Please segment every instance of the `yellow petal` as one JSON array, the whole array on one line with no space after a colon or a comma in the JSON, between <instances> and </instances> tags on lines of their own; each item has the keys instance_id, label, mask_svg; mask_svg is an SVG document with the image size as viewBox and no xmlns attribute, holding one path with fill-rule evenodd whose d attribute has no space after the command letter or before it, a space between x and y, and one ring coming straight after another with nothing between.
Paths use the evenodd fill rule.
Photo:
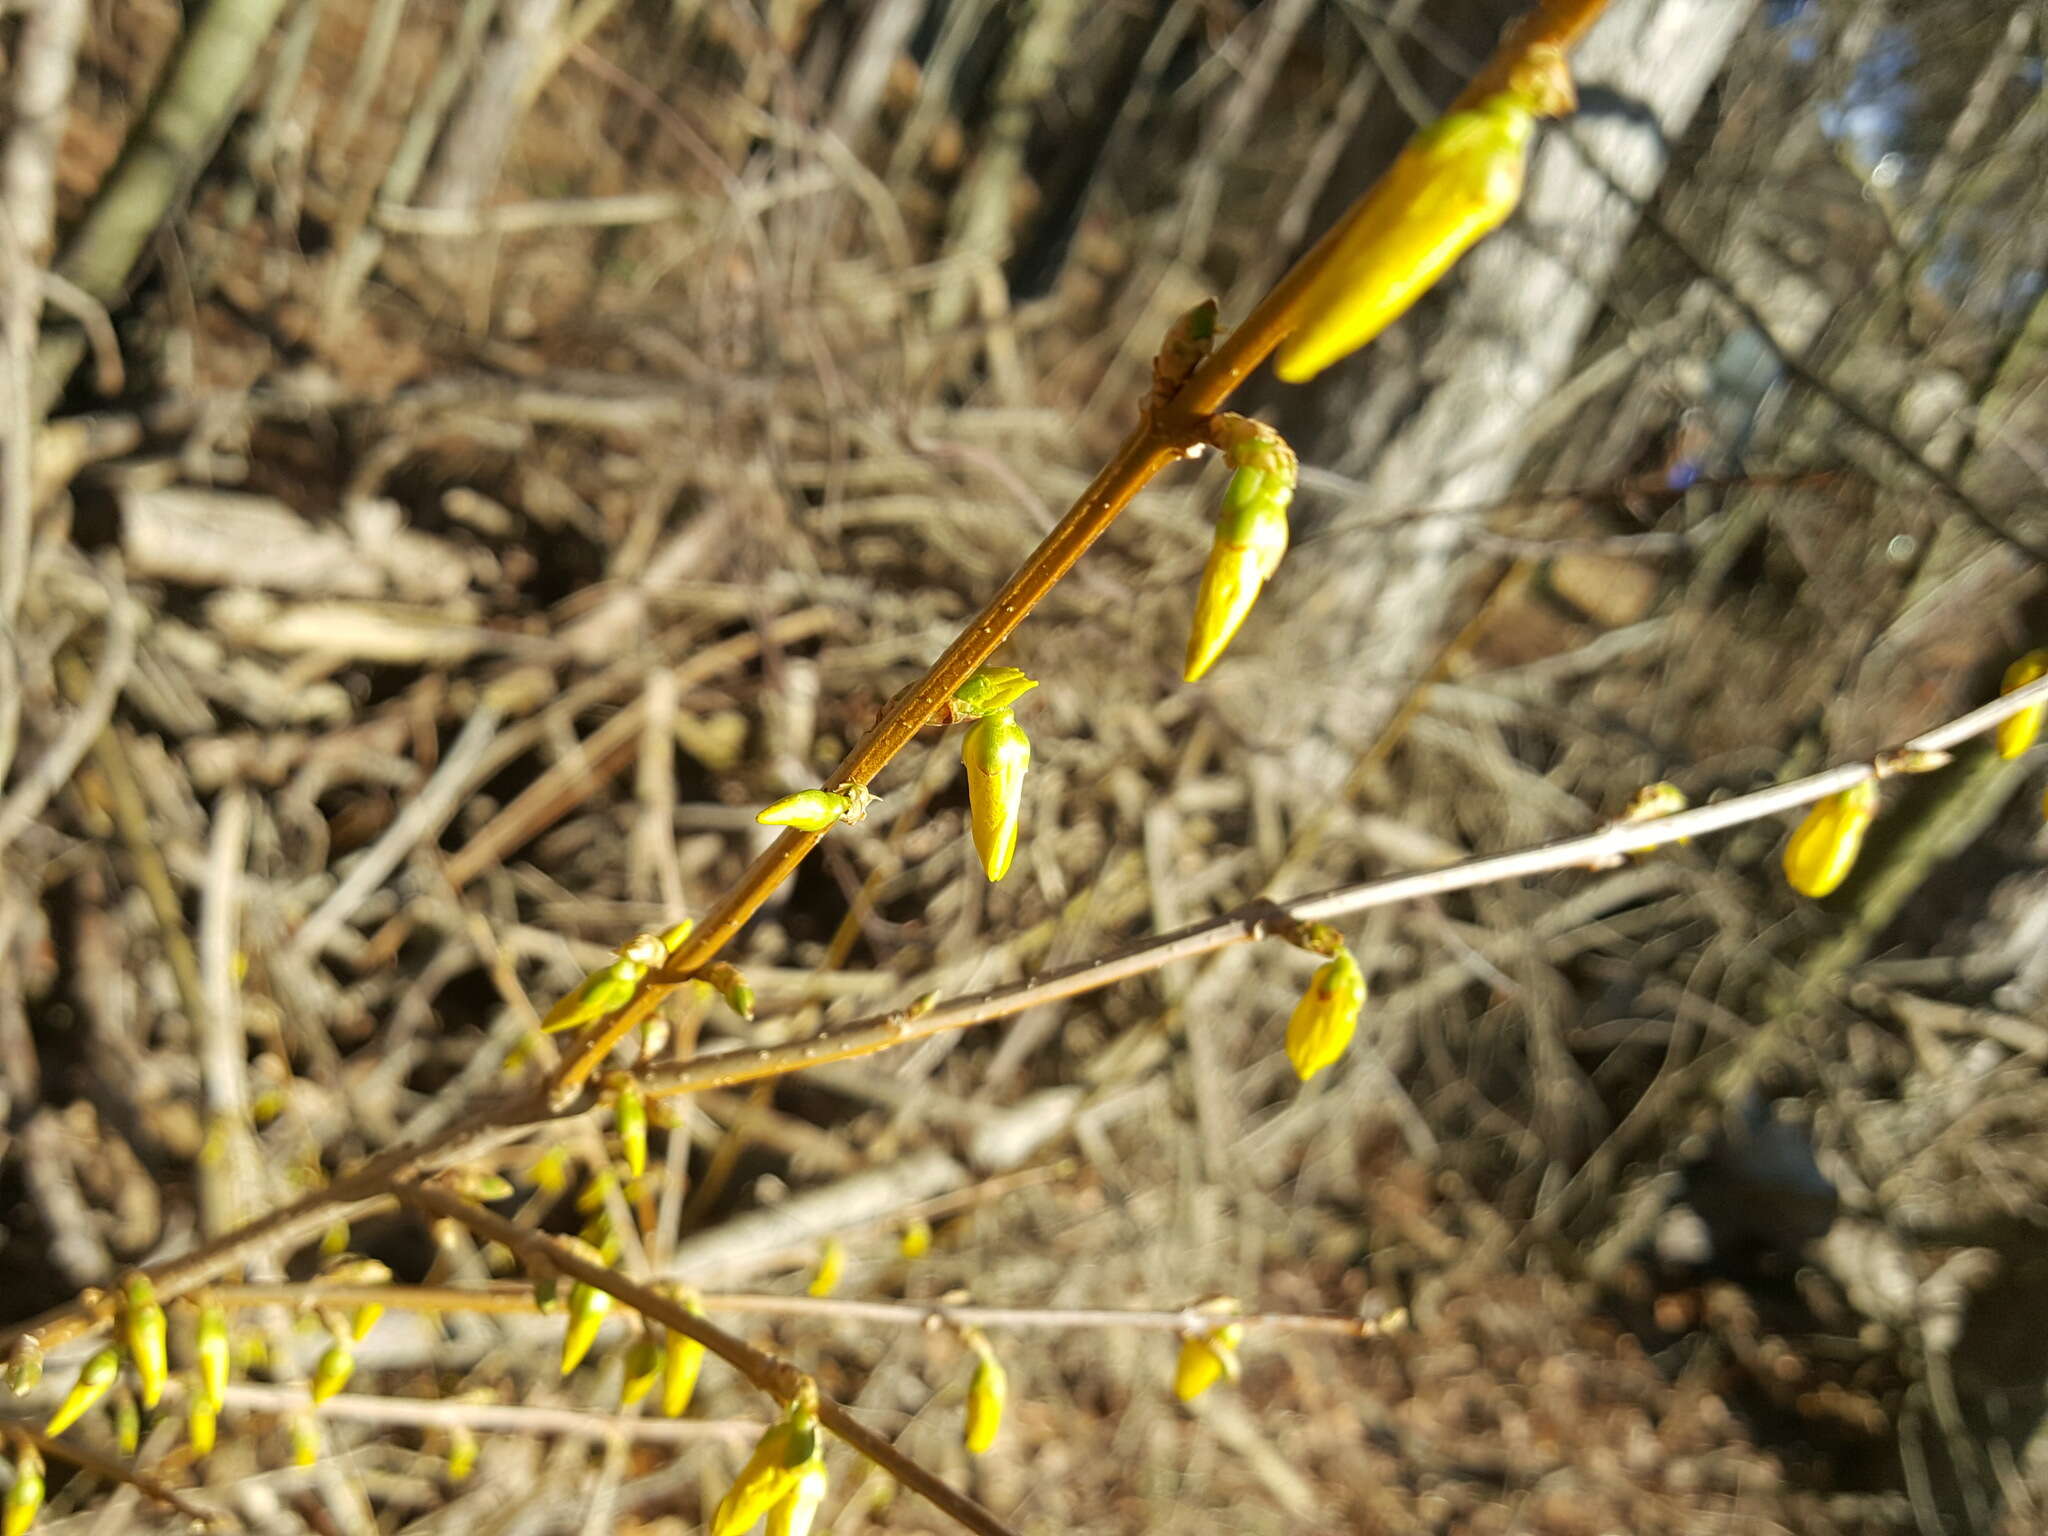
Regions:
<instances>
[{"instance_id":1,"label":"yellow petal","mask_svg":"<svg viewBox=\"0 0 2048 1536\"><path fill-rule=\"evenodd\" d=\"M1291 1017L1286 1032L1286 1051L1300 1079L1305 1082L1338 1059L1346 1049L1354 1033L1367 991L1363 974L1348 950L1343 950L1319 968Z\"/></svg>"},{"instance_id":2,"label":"yellow petal","mask_svg":"<svg viewBox=\"0 0 2048 1536\"><path fill-rule=\"evenodd\" d=\"M821 1250L817 1267L807 1287L809 1295L821 1298L829 1296L837 1289L844 1272L846 1253L843 1243L835 1236L826 1240Z\"/></svg>"},{"instance_id":3,"label":"yellow petal","mask_svg":"<svg viewBox=\"0 0 2048 1536\"><path fill-rule=\"evenodd\" d=\"M1876 780L1867 779L1816 803L1788 841L1781 861L1788 883L1800 894L1817 899L1837 891L1852 870L1880 802Z\"/></svg>"},{"instance_id":4,"label":"yellow petal","mask_svg":"<svg viewBox=\"0 0 2048 1536\"><path fill-rule=\"evenodd\" d=\"M1994 741L1998 755L2004 759L2015 759L2024 754L2039 737L2048 705L2035 704L2000 722L1996 729ZM2048 674L2048 648L2029 651L2012 663L2003 676L2000 694L2009 693Z\"/></svg>"},{"instance_id":5,"label":"yellow petal","mask_svg":"<svg viewBox=\"0 0 2048 1536\"><path fill-rule=\"evenodd\" d=\"M1013 858L1018 835L1023 784L1031 759L1030 741L1009 710L1002 710L975 722L963 740L963 761L967 770L972 838L988 879L995 883L1005 877Z\"/></svg>"},{"instance_id":6,"label":"yellow petal","mask_svg":"<svg viewBox=\"0 0 2048 1536\"><path fill-rule=\"evenodd\" d=\"M992 1447L999 1431L1007 1399L1007 1374L992 1353L980 1352L968 1393L964 1445L971 1454L983 1454Z\"/></svg>"},{"instance_id":7,"label":"yellow petal","mask_svg":"<svg viewBox=\"0 0 2048 1536\"><path fill-rule=\"evenodd\" d=\"M1442 277L1466 250L1505 220L1521 196L1527 151L1536 120L1527 102L1507 93L1441 119L1417 135L1340 226L1333 254L1303 298L1304 323L1280 345L1275 372L1285 382L1302 383L1373 339Z\"/></svg>"}]
</instances>

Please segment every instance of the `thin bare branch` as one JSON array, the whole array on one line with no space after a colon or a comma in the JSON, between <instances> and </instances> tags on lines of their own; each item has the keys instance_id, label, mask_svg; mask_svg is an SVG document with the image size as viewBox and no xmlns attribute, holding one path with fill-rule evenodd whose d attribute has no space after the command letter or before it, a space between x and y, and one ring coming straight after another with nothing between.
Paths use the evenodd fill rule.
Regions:
<instances>
[{"instance_id":1,"label":"thin bare branch","mask_svg":"<svg viewBox=\"0 0 2048 1536\"><path fill-rule=\"evenodd\" d=\"M566 1408L479 1401L462 1398L403 1398L343 1392L325 1400L314 1410L322 1417L396 1426L444 1429L457 1426L474 1431L512 1434L617 1435L655 1443L684 1444L715 1440L748 1444L766 1425L755 1421L650 1418ZM238 1383L225 1389L224 1402L231 1409L288 1414L306 1412L308 1397L303 1388Z\"/></svg>"},{"instance_id":2,"label":"thin bare branch","mask_svg":"<svg viewBox=\"0 0 2048 1536\"><path fill-rule=\"evenodd\" d=\"M741 1372L749 1381L784 1404L816 1389L813 1381L794 1366L763 1353L645 1285L586 1258L558 1239L530 1230L434 1185L396 1182L392 1190L402 1201L431 1216L450 1218L530 1259L553 1268L557 1273L604 1291L650 1320L692 1338ZM975 1501L946 1484L861 1423L842 1406L818 1393L818 1422L956 1522L985 1536L1016 1536L1011 1527Z\"/></svg>"},{"instance_id":3,"label":"thin bare branch","mask_svg":"<svg viewBox=\"0 0 2048 1536\"><path fill-rule=\"evenodd\" d=\"M778 1046L737 1048L638 1070L643 1087L653 1095L674 1095L746 1083L866 1055L1010 1016L1259 938L1295 923L1332 921L1372 909L1567 869L1604 867L1632 852L1728 829L1810 804L1869 778L1887 776L1906 754L1942 752L1991 730L1999 721L2048 700L2048 679L2019 689L1912 739L1871 761L1842 765L1807 777L1652 821L1611 824L1595 832L1501 854L1480 856L1441 868L1365 881L1287 902L1260 902L1048 975L922 1010L915 1005Z\"/></svg>"},{"instance_id":4,"label":"thin bare branch","mask_svg":"<svg viewBox=\"0 0 2048 1536\"><path fill-rule=\"evenodd\" d=\"M696 1298L708 1313L855 1320L912 1328L981 1326L1018 1329L1119 1329L1203 1335L1226 1323L1250 1330L1326 1334L1366 1339L1397 1331L1406 1319L1400 1311L1374 1318L1325 1314L1279 1313L1221 1313L1196 1307L1159 1309L993 1307L963 1304L703 1291ZM424 1313L455 1311L507 1315L536 1315L541 1311L531 1287L513 1282L480 1287L425 1285L332 1285L315 1283L245 1283L211 1289L209 1299L235 1309L274 1305L347 1309L366 1304Z\"/></svg>"}]
</instances>

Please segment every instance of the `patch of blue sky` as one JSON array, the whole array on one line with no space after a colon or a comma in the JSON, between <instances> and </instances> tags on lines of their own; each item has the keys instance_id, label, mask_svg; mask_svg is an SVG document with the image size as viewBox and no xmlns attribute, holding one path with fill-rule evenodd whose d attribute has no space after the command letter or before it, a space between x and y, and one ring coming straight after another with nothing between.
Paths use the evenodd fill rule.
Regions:
<instances>
[{"instance_id":1,"label":"patch of blue sky","mask_svg":"<svg viewBox=\"0 0 2048 1536\"><path fill-rule=\"evenodd\" d=\"M1824 135L1846 145L1855 160L1865 166L1876 166L1890 155L1902 153L1902 143L1921 94L1908 77L1919 56L1916 42L1906 27L1888 26L1879 29L1870 48L1858 62L1848 86L1840 97L1821 103L1817 114Z\"/></svg>"}]
</instances>

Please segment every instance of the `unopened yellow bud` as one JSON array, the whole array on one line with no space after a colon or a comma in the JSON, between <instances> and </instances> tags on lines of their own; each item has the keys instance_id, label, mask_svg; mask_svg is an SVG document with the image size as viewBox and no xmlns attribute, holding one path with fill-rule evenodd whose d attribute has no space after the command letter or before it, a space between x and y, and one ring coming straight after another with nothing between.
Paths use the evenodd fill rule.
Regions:
<instances>
[{"instance_id":1,"label":"unopened yellow bud","mask_svg":"<svg viewBox=\"0 0 2048 1536\"><path fill-rule=\"evenodd\" d=\"M102 1398L118 1378L120 1369L120 1353L114 1346L107 1346L98 1351L86 1361L77 1380L46 1426L45 1433L52 1435L61 1434Z\"/></svg>"},{"instance_id":2,"label":"unopened yellow bud","mask_svg":"<svg viewBox=\"0 0 2048 1536\"><path fill-rule=\"evenodd\" d=\"M568 1305L569 1323L565 1333L559 1372L565 1376L572 1372L588 1353L606 1316L612 1308L613 1298L608 1292L579 1281L570 1290Z\"/></svg>"},{"instance_id":3,"label":"unopened yellow bud","mask_svg":"<svg viewBox=\"0 0 2048 1536\"><path fill-rule=\"evenodd\" d=\"M978 719L1012 708L1023 695L1039 685L1017 667L980 667L956 690L946 706L945 714L946 724Z\"/></svg>"},{"instance_id":4,"label":"unopened yellow bud","mask_svg":"<svg viewBox=\"0 0 2048 1536\"><path fill-rule=\"evenodd\" d=\"M291 1451L294 1465L301 1467L312 1467L319 1459L321 1440L317 1421L309 1415L300 1414L293 1416L289 1431Z\"/></svg>"},{"instance_id":5,"label":"unopened yellow bud","mask_svg":"<svg viewBox=\"0 0 2048 1536\"><path fill-rule=\"evenodd\" d=\"M1007 1398L1007 1373L985 1344L977 1352L978 1358L968 1393L964 1440L967 1451L978 1456L991 1448L998 1434Z\"/></svg>"},{"instance_id":6,"label":"unopened yellow bud","mask_svg":"<svg viewBox=\"0 0 2048 1536\"><path fill-rule=\"evenodd\" d=\"M115 1432L116 1445L124 1456L134 1457L139 1446L141 1426L140 1414L134 1397L124 1389L115 1395L110 1410Z\"/></svg>"},{"instance_id":7,"label":"unopened yellow bud","mask_svg":"<svg viewBox=\"0 0 2048 1536\"><path fill-rule=\"evenodd\" d=\"M316 1364L310 1387L313 1402L317 1404L325 1402L343 1389L352 1375L356 1363L351 1344L343 1338L336 1338L323 1353Z\"/></svg>"},{"instance_id":8,"label":"unopened yellow bud","mask_svg":"<svg viewBox=\"0 0 2048 1536\"><path fill-rule=\"evenodd\" d=\"M697 979L710 986L720 994L730 1008L744 1019L751 1020L754 1016L756 997L754 990L741 972L729 962L719 961L705 966L698 974Z\"/></svg>"},{"instance_id":9,"label":"unopened yellow bud","mask_svg":"<svg viewBox=\"0 0 2048 1536\"><path fill-rule=\"evenodd\" d=\"M1183 1402L1193 1401L1222 1378L1236 1383L1241 1373L1237 1350L1242 1338L1242 1325L1226 1323L1205 1336L1191 1335L1183 1339L1176 1365L1174 1384L1175 1395Z\"/></svg>"},{"instance_id":10,"label":"unopened yellow bud","mask_svg":"<svg viewBox=\"0 0 2048 1536\"><path fill-rule=\"evenodd\" d=\"M646 1171L648 1142L648 1116L645 1096L632 1077L623 1075L617 1079L614 1100L614 1120L620 1143L621 1156L630 1177L638 1178Z\"/></svg>"},{"instance_id":11,"label":"unopened yellow bud","mask_svg":"<svg viewBox=\"0 0 2048 1536\"><path fill-rule=\"evenodd\" d=\"M670 951L663 937L642 934L621 948L610 963L589 975L551 1008L541 1023L544 1032L554 1032L581 1027L620 1010L632 1000L648 970L663 965Z\"/></svg>"},{"instance_id":12,"label":"unopened yellow bud","mask_svg":"<svg viewBox=\"0 0 2048 1536\"><path fill-rule=\"evenodd\" d=\"M166 1319L148 1276L138 1273L128 1277L122 1292L121 1335L135 1366L145 1406L153 1408L159 1403L168 1372Z\"/></svg>"},{"instance_id":13,"label":"unopened yellow bud","mask_svg":"<svg viewBox=\"0 0 2048 1536\"><path fill-rule=\"evenodd\" d=\"M24 1441L19 1445L14 1462L14 1480L4 1501L4 1521L0 1521L0 1530L7 1536L24 1536L34 1522L43 1504L46 1491L45 1465L39 1450L31 1443Z\"/></svg>"},{"instance_id":14,"label":"unopened yellow bud","mask_svg":"<svg viewBox=\"0 0 2048 1536\"><path fill-rule=\"evenodd\" d=\"M187 1399L186 1414L188 1437L195 1456L202 1457L210 1455L216 1445L218 1411L206 1398L202 1390L196 1384Z\"/></svg>"},{"instance_id":15,"label":"unopened yellow bud","mask_svg":"<svg viewBox=\"0 0 2048 1536\"><path fill-rule=\"evenodd\" d=\"M1416 135L1384 175L1348 213L1335 236L1331 255L1303 296L1298 311L1306 318L1277 351L1274 370L1284 382L1301 383L1372 340L1426 292L1477 241L1506 220L1520 198L1537 108L1551 108L1557 99L1511 90L1443 117Z\"/></svg>"},{"instance_id":16,"label":"unopened yellow bud","mask_svg":"<svg viewBox=\"0 0 2048 1536\"><path fill-rule=\"evenodd\" d=\"M1237 469L1227 487L1210 554L1203 573L1185 660L1184 677L1190 682L1200 679L1222 654L1251 611L1262 588L1276 570L1289 544L1288 510L1294 495L1295 475L1292 453L1282 448L1285 458L1272 465L1245 464Z\"/></svg>"},{"instance_id":17,"label":"unopened yellow bud","mask_svg":"<svg viewBox=\"0 0 2048 1536\"><path fill-rule=\"evenodd\" d=\"M811 1463L822 1461L815 1422L801 1402L762 1435L733 1484L715 1510L710 1526L710 1536L743 1536L796 1489Z\"/></svg>"},{"instance_id":18,"label":"unopened yellow bud","mask_svg":"<svg viewBox=\"0 0 2048 1536\"><path fill-rule=\"evenodd\" d=\"M661 1372L664 1358L662 1348L649 1333L642 1332L628 1349L624 1363L620 1403L622 1409L633 1407L647 1396Z\"/></svg>"},{"instance_id":19,"label":"unopened yellow bud","mask_svg":"<svg viewBox=\"0 0 2048 1536\"><path fill-rule=\"evenodd\" d=\"M1657 819L1684 811L1690 807L1689 798L1675 785L1665 781L1658 781L1635 791L1619 819L1625 823L1635 823ZM1640 856L1655 851L1655 845L1646 845L1630 851ZM1689 844L1690 838L1680 838L1679 844Z\"/></svg>"},{"instance_id":20,"label":"unopened yellow bud","mask_svg":"<svg viewBox=\"0 0 2048 1536\"><path fill-rule=\"evenodd\" d=\"M321 1267L320 1278L328 1284L344 1286L367 1286L389 1284L393 1272L383 1262L356 1254L342 1254ZM354 1309L347 1329L356 1343L365 1340L385 1311L381 1303L365 1302ZM469 1198L482 1199L503 1198L513 1192L509 1183L497 1175L472 1175L472 1184L463 1191ZM474 1180L487 1177L503 1188L497 1193L478 1192Z\"/></svg>"},{"instance_id":21,"label":"unopened yellow bud","mask_svg":"<svg viewBox=\"0 0 2048 1536\"><path fill-rule=\"evenodd\" d=\"M509 1198L516 1193L516 1188L508 1178L491 1171L473 1168L455 1169L445 1176L448 1187L462 1198L479 1203L488 1203Z\"/></svg>"},{"instance_id":22,"label":"unopened yellow bud","mask_svg":"<svg viewBox=\"0 0 2048 1536\"><path fill-rule=\"evenodd\" d=\"M1786 878L1796 892L1818 900L1839 888L1852 870L1879 804L1879 789L1874 779L1865 779L1816 803L1788 841L1781 861Z\"/></svg>"},{"instance_id":23,"label":"unopened yellow bud","mask_svg":"<svg viewBox=\"0 0 2048 1536\"><path fill-rule=\"evenodd\" d=\"M776 801L758 813L755 820L762 825L795 827L804 831L823 832L849 816L851 806L845 796L820 788L802 790Z\"/></svg>"},{"instance_id":24,"label":"unopened yellow bud","mask_svg":"<svg viewBox=\"0 0 2048 1536\"><path fill-rule=\"evenodd\" d=\"M822 1456L815 1456L801 1468L795 1485L770 1509L766 1529L767 1536L808 1536L828 1488L828 1477Z\"/></svg>"},{"instance_id":25,"label":"unopened yellow bud","mask_svg":"<svg viewBox=\"0 0 2048 1536\"><path fill-rule=\"evenodd\" d=\"M694 931L694 919L686 918L664 931L660 938L666 955L672 955Z\"/></svg>"},{"instance_id":26,"label":"unopened yellow bud","mask_svg":"<svg viewBox=\"0 0 2048 1536\"><path fill-rule=\"evenodd\" d=\"M338 1220L329 1224L323 1232L319 1251L323 1257L333 1257L347 1250L351 1237L351 1229L346 1221ZM316 1168L309 1171L307 1186L317 1188L324 1183L324 1175Z\"/></svg>"},{"instance_id":27,"label":"unopened yellow bud","mask_svg":"<svg viewBox=\"0 0 2048 1536\"><path fill-rule=\"evenodd\" d=\"M963 762L967 770L972 837L988 880L1001 881L1011 865L1018 836L1023 785L1031 760L1030 741L1010 710L1002 708L974 722L963 739Z\"/></svg>"},{"instance_id":28,"label":"unopened yellow bud","mask_svg":"<svg viewBox=\"0 0 2048 1536\"><path fill-rule=\"evenodd\" d=\"M2036 703L2001 721L1995 732L1995 745L1999 757L2010 760L2022 756L2039 737L2048 705ZM2036 649L2020 657L2009 666L2002 679L2001 694L2006 694L2048 675L2048 649Z\"/></svg>"},{"instance_id":29,"label":"unopened yellow bud","mask_svg":"<svg viewBox=\"0 0 2048 1536\"><path fill-rule=\"evenodd\" d=\"M450 1427L446 1470L448 1478L455 1483L464 1481L474 1472L479 1452L478 1438L467 1426L457 1423Z\"/></svg>"},{"instance_id":30,"label":"unopened yellow bud","mask_svg":"<svg viewBox=\"0 0 2048 1536\"><path fill-rule=\"evenodd\" d=\"M933 1239L933 1231L929 1222L920 1216L911 1220L904 1225L899 1240L899 1251L902 1257L908 1260L921 1259L929 1253Z\"/></svg>"},{"instance_id":31,"label":"unopened yellow bud","mask_svg":"<svg viewBox=\"0 0 2048 1536\"><path fill-rule=\"evenodd\" d=\"M1346 948L1319 968L1292 1014L1286 1032L1286 1051L1301 1081L1306 1081L1341 1057L1353 1036L1367 993L1365 979L1353 956Z\"/></svg>"},{"instance_id":32,"label":"unopened yellow bud","mask_svg":"<svg viewBox=\"0 0 2048 1536\"><path fill-rule=\"evenodd\" d=\"M667 1417L679 1417L687 1411L695 1390L705 1353L705 1347L693 1337L670 1329L665 1338L662 1410ZM693 1316L703 1316L701 1305L693 1294L684 1293L677 1298L680 1306Z\"/></svg>"},{"instance_id":33,"label":"unopened yellow bud","mask_svg":"<svg viewBox=\"0 0 2048 1536\"><path fill-rule=\"evenodd\" d=\"M843 1276L846 1259L846 1249L838 1237L828 1237L822 1246L817 1265L807 1288L809 1295L820 1298L830 1296L837 1288Z\"/></svg>"},{"instance_id":34,"label":"unopened yellow bud","mask_svg":"<svg viewBox=\"0 0 2048 1536\"><path fill-rule=\"evenodd\" d=\"M217 1303L210 1302L202 1307L195 1332L195 1351L197 1359L196 1392L216 1415L220 1412L230 1372L231 1352L226 1310Z\"/></svg>"},{"instance_id":35,"label":"unopened yellow bud","mask_svg":"<svg viewBox=\"0 0 2048 1536\"><path fill-rule=\"evenodd\" d=\"M541 1193L557 1197L567 1189L571 1164L567 1152L562 1146L554 1146L542 1153L528 1168L525 1176Z\"/></svg>"}]
</instances>

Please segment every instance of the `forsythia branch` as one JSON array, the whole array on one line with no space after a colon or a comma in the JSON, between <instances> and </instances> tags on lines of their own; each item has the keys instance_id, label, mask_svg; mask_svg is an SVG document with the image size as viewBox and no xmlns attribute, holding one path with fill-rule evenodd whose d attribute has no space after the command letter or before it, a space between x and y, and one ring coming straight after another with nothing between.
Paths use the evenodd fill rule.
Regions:
<instances>
[{"instance_id":1,"label":"forsythia branch","mask_svg":"<svg viewBox=\"0 0 2048 1536\"><path fill-rule=\"evenodd\" d=\"M568 1243L530 1229L431 1184L400 1182L390 1192L425 1215L450 1219L563 1276L599 1289L651 1321L696 1340L782 1404L816 1391L808 1376L792 1365L768 1355L690 1311L674 1299L589 1258ZM1013 1529L980 1504L942 1481L855 1419L841 1405L819 1395L816 1410L817 1422L961 1525L985 1536L1017 1536Z\"/></svg>"}]
</instances>

